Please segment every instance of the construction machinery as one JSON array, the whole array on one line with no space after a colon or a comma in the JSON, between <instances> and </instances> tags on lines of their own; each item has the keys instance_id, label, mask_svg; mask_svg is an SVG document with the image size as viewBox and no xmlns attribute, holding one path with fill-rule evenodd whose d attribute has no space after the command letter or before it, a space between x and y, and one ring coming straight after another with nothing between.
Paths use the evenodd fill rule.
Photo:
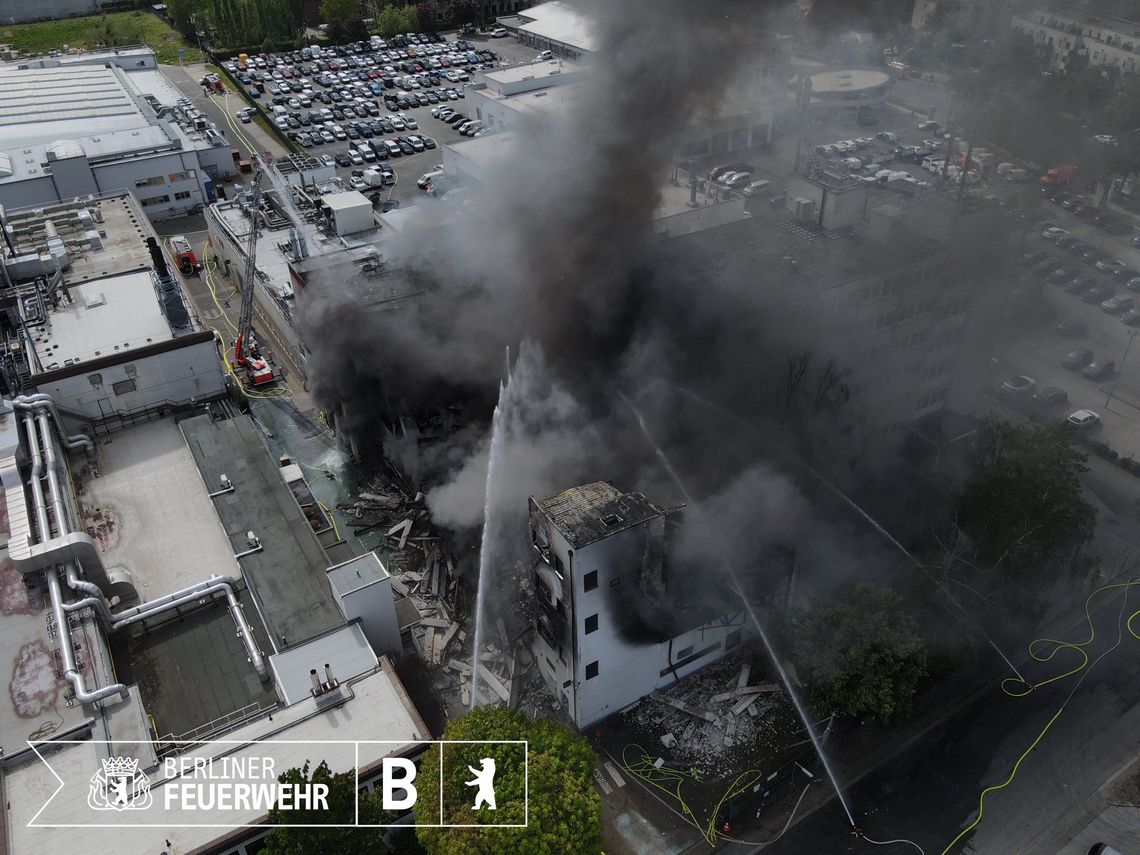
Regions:
<instances>
[{"instance_id":1,"label":"construction machinery","mask_svg":"<svg viewBox=\"0 0 1140 855\"><path fill-rule=\"evenodd\" d=\"M256 275L256 255L261 196L261 170L259 162L249 190L250 227L243 278L241 283L242 299L237 336L234 343L235 362L245 374L251 387L268 386L276 381L273 370L262 356L252 328L253 305Z\"/></svg>"}]
</instances>

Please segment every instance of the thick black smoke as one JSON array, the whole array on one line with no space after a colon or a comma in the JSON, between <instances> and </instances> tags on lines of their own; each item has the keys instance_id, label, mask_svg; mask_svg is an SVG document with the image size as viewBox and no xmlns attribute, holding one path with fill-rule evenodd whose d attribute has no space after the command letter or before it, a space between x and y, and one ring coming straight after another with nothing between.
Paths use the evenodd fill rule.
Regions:
<instances>
[{"instance_id":1,"label":"thick black smoke","mask_svg":"<svg viewBox=\"0 0 1140 855\"><path fill-rule=\"evenodd\" d=\"M506 349L518 355L501 401L502 458L497 460L492 503L498 524L492 550L500 566L516 562L525 548L526 498L547 496L578 484L605 479L668 507L684 500L662 469L627 400L645 411L695 495L731 497L734 512L710 514L679 541L675 566L698 564L702 546L747 554L750 569L768 546L804 535L804 505L787 479L770 469L741 469L767 451L676 388L682 385L700 390L779 430L769 398L756 392L784 368L774 358L801 330L768 315L756 295L763 270L748 271L740 289L711 287L719 272L716 262L694 263L651 241L651 227L681 129L713 117L726 98L745 99L758 56L752 37L764 23L764 5L750 0L628 0L581 4L596 23L597 52L568 106L499 138L506 152L458 219L446 217L395 242L386 292L422 294L415 306L363 311L359 303L337 295L339 282L317 283L306 317L311 388L321 406L347 414L340 424L360 437L376 436L400 414L424 417L460 400L488 421L506 371ZM462 430L426 456L413 433L386 444L386 452L421 476L435 520L456 530L474 531L483 520L489 437ZM701 588L714 599L718 562L704 561ZM840 549L819 563L832 568Z\"/></svg>"}]
</instances>

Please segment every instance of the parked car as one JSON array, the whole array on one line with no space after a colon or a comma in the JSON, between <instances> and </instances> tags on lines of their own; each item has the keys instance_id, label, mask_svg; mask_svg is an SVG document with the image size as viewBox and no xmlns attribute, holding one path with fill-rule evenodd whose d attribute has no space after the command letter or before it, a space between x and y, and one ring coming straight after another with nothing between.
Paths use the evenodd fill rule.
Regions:
<instances>
[{"instance_id":1,"label":"parked car","mask_svg":"<svg viewBox=\"0 0 1140 855\"><path fill-rule=\"evenodd\" d=\"M1004 394L1016 396L1022 396L1032 391L1036 386L1036 382L1033 378L1023 375L1019 375L1008 380L1003 383L1000 390Z\"/></svg>"},{"instance_id":2,"label":"parked car","mask_svg":"<svg viewBox=\"0 0 1140 855\"><path fill-rule=\"evenodd\" d=\"M1082 297L1083 301L1091 305L1105 302L1115 295L1115 290L1112 285L1103 284L1099 284L1086 291Z\"/></svg>"},{"instance_id":3,"label":"parked car","mask_svg":"<svg viewBox=\"0 0 1140 855\"><path fill-rule=\"evenodd\" d=\"M1082 346L1068 353L1061 361L1062 367L1074 371L1081 371L1094 360L1094 352L1090 347Z\"/></svg>"},{"instance_id":4,"label":"parked car","mask_svg":"<svg viewBox=\"0 0 1140 855\"><path fill-rule=\"evenodd\" d=\"M1057 323L1056 330L1060 335L1068 337L1082 335L1087 331L1087 327L1082 321L1074 319L1068 319Z\"/></svg>"},{"instance_id":5,"label":"parked car","mask_svg":"<svg viewBox=\"0 0 1140 855\"><path fill-rule=\"evenodd\" d=\"M494 29L491 34L491 38L505 38L509 35L505 28L500 27Z\"/></svg>"},{"instance_id":6,"label":"parked car","mask_svg":"<svg viewBox=\"0 0 1140 855\"><path fill-rule=\"evenodd\" d=\"M1112 375L1115 370L1115 362L1112 360L1095 360L1086 366L1082 371L1083 376L1088 379L1097 380L1102 380Z\"/></svg>"},{"instance_id":7,"label":"parked car","mask_svg":"<svg viewBox=\"0 0 1140 855\"><path fill-rule=\"evenodd\" d=\"M1047 281L1051 283L1061 285L1069 281L1073 278L1074 274L1063 267L1058 267L1046 276Z\"/></svg>"},{"instance_id":8,"label":"parked car","mask_svg":"<svg viewBox=\"0 0 1140 855\"><path fill-rule=\"evenodd\" d=\"M1062 238L1066 237L1070 234L1069 230L1055 226L1046 228L1041 233L1043 238L1054 242Z\"/></svg>"},{"instance_id":9,"label":"parked car","mask_svg":"<svg viewBox=\"0 0 1140 855\"><path fill-rule=\"evenodd\" d=\"M427 188L432 182L436 178L444 174L444 170L442 166L437 166L420 176L420 177L417 181L417 186L422 189Z\"/></svg>"},{"instance_id":10,"label":"parked car","mask_svg":"<svg viewBox=\"0 0 1140 855\"><path fill-rule=\"evenodd\" d=\"M1079 430L1087 429L1097 425L1100 421L1100 415L1088 409L1082 409L1072 412L1065 420Z\"/></svg>"},{"instance_id":11,"label":"parked car","mask_svg":"<svg viewBox=\"0 0 1140 855\"><path fill-rule=\"evenodd\" d=\"M1125 325L1134 327L1136 326L1140 326L1140 309L1134 307L1121 316L1121 320Z\"/></svg>"},{"instance_id":12,"label":"parked car","mask_svg":"<svg viewBox=\"0 0 1140 855\"><path fill-rule=\"evenodd\" d=\"M1035 405L1043 408L1061 406L1068 402L1068 394L1063 390L1054 386L1046 386L1033 394L1032 400Z\"/></svg>"},{"instance_id":13,"label":"parked car","mask_svg":"<svg viewBox=\"0 0 1140 855\"><path fill-rule=\"evenodd\" d=\"M1127 266L1124 262L1114 258L1103 258L1096 262L1097 269L1110 273L1113 273L1119 270L1127 269Z\"/></svg>"},{"instance_id":14,"label":"parked car","mask_svg":"<svg viewBox=\"0 0 1140 855\"><path fill-rule=\"evenodd\" d=\"M1072 280L1062 286L1064 290L1068 293L1076 295L1083 294L1097 286L1097 280L1093 277L1074 277Z\"/></svg>"},{"instance_id":15,"label":"parked car","mask_svg":"<svg viewBox=\"0 0 1140 855\"><path fill-rule=\"evenodd\" d=\"M1116 295L1102 302L1100 306L1103 311L1112 314L1117 314L1123 311L1131 309L1135 299L1129 294Z\"/></svg>"}]
</instances>

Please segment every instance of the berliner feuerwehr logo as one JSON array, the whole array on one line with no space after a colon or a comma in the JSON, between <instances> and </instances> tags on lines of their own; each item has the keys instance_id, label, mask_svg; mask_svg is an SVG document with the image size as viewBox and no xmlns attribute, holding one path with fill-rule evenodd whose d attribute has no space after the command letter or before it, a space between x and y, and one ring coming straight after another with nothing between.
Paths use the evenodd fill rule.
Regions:
<instances>
[{"instance_id":1,"label":"berliner feuerwehr logo","mask_svg":"<svg viewBox=\"0 0 1140 855\"><path fill-rule=\"evenodd\" d=\"M114 757L102 760L102 769L92 775L87 800L89 807L95 810L111 810L118 811L147 809L153 802L153 796L150 792L150 782L148 776L138 768L138 759L126 757Z\"/></svg>"}]
</instances>

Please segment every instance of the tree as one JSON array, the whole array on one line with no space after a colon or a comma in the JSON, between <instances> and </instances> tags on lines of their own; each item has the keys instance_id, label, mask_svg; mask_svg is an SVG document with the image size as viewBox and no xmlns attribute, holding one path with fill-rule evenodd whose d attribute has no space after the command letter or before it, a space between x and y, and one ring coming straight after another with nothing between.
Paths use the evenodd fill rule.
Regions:
<instances>
[{"instance_id":1,"label":"tree","mask_svg":"<svg viewBox=\"0 0 1140 855\"><path fill-rule=\"evenodd\" d=\"M420 32L433 33L438 29L438 23L437 10L435 4L432 0L424 0L416 6L417 14L417 26Z\"/></svg>"},{"instance_id":2,"label":"tree","mask_svg":"<svg viewBox=\"0 0 1140 855\"><path fill-rule=\"evenodd\" d=\"M822 716L834 712L855 716L867 715L886 722L908 710L919 681L926 674L926 649L914 618L902 610L902 597L889 589L866 583L857 586L837 602L811 610L802 622L800 638L794 649L797 672L806 685L812 707Z\"/></svg>"},{"instance_id":3,"label":"tree","mask_svg":"<svg viewBox=\"0 0 1140 855\"><path fill-rule=\"evenodd\" d=\"M361 10L360 0L322 0L320 7L320 13L325 22L331 24L334 20L343 23L355 15L359 15Z\"/></svg>"},{"instance_id":4,"label":"tree","mask_svg":"<svg viewBox=\"0 0 1140 855\"><path fill-rule=\"evenodd\" d=\"M416 830L420 840L431 855L474 855L491 852L501 855L560 855L573 852L594 853L602 850L600 799L593 784L592 773L596 757L587 742L574 730L543 719L531 720L516 711L500 707L484 707L449 723L444 738L450 740L526 739L529 744L529 828L454 829L421 827ZM447 745L444 760L444 785L445 823L520 823L524 822L523 776L518 745ZM418 823L436 823L439 819L440 750L438 745L429 748L416 781L419 791L415 810ZM471 776L466 767L479 767L482 757L496 758L495 792L498 803L496 811L472 808L472 791L463 785Z\"/></svg>"},{"instance_id":5,"label":"tree","mask_svg":"<svg viewBox=\"0 0 1140 855\"><path fill-rule=\"evenodd\" d=\"M394 852L384 840L384 828L354 828L356 805L354 798L356 776L354 771L333 773L323 760L311 773L308 761L302 769L291 768L278 777L279 782L297 785L308 783L322 783L328 786L328 811L312 810L280 810L275 806L269 810L269 822L278 826L266 837L265 855L320 855L333 851L341 855L383 855ZM384 821L378 795L361 793L359 806L361 823L379 823ZM331 826L322 828L299 828L294 826L302 824Z\"/></svg>"},{"instance_id":6,"label":"tree","mask_svg":"<svg viewBox=\"0 0 1140 855\"><path fill-rule=\"evenodd\" d=\"M974 542L979 560L990 577L977 587L995 590L1016 586L1015 595L1037 591L1053 580L1053 571L1067 564L1092 537L1096 518L1095 509L1083 500L1079 475L1085 471L1085 455L1072 446L1072 429L1065 423L1044 428L991 421L984 425L979 435L974 466L956 506L957 524Z\"/></svg>"}]
</instances>

